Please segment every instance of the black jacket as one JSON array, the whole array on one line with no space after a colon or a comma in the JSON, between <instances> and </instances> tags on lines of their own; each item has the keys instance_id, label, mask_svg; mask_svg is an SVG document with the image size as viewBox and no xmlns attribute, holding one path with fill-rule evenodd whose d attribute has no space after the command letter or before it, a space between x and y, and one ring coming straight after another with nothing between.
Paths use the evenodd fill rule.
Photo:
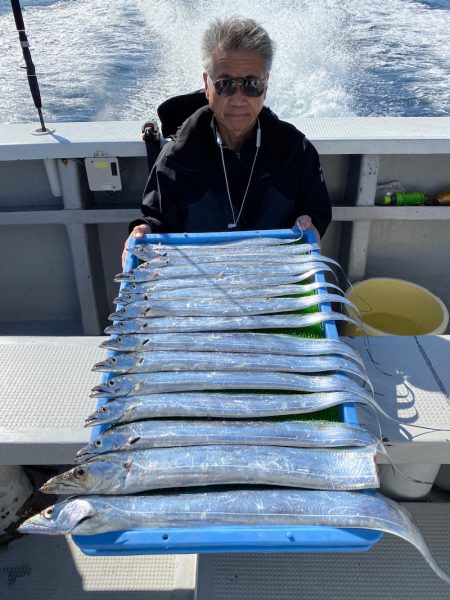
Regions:
<instances>
[{"instance_id":1,"label":"black jacket","mask_svg":"<svg viewBox=\"0 0 450 600\"><path fill-rule=\"evenodd\" d=\"M139 223L147 223L155 233L226 231L233 221L219 148L211 125L213 113L206 105L198 110L184 122L175 139L164 146L154 165L146 186L142 206L143 218L130 224L130 230ZM305 136L292 125L280 120L265 106L259 116L261 131L261 143L251 182L237 229L244 230L259 230L291 228L298 216L308 214L322 237L331 219L331 207L317 152ZM242 144L239 161L230 150L225 150L227 170L235 215L239 212L256 150L254 138Z\"/></svg>"}]
</instances>

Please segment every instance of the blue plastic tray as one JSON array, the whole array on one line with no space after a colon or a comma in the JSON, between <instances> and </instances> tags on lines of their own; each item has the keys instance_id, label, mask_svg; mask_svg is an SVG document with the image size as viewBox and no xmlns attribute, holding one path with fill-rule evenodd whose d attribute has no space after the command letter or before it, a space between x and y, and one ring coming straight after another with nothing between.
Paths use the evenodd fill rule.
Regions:
<instances>
[{"instance_id":1,"label":"blue plastic tray","mask_svg":"<svg viewBox=\"0 0 450 600\"><path fill-rule=\"evenodd\" d=\"M365 552L381 539L383 533L371 530L324 527L248 526L229 526L227 527L150 529L129 531L122 531L86 536L77 535L72 536L75 543L84 554L98 556L150 554L245 552ZM185 234L152 234L137 242L134 238L130 241L130 247L142 242L151 243L194 244L219 242L225 240L235 240L258 236L294 239L298 237L298 231L288 230L271 230L269 231L255 231ZM350 424L358 424L357 412L353 404L346 404L339 407L341 419ZM328 338L337 338L338 334L334 321L323 324L324 336ZM135 267L138 263L136 257L128 255L124 270ZM315 236L310 230L303 233L305 242L315 242ZM106 427L98 426L92 429L91 440L96 438ZM104 374L101 381L106 382L114 374ZM315 280L325 282L324 274L318 274ZM331 305L322 305L322 311L331 311ZM105 404L107 399L99 399L98 406ZM108 357L116 353L109 351Z\"/></svg>"}]
</instances>

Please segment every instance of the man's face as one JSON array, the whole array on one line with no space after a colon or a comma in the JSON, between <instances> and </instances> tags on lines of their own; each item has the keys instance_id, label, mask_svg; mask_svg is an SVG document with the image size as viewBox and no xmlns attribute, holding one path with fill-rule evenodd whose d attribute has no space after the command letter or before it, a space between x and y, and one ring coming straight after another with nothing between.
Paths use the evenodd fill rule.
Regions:
<instances>
[{"instance_id":1,"label":"man's face","mask_svg":"<svg viewBox=\"0 0 450 600\"><path fill-rule=\"evenodd\" d=\"M266 89L260 97L246 97L239 86L232 96L218 95L213 84L205 72L204 74L205 92L211 109L214 113L220 129L223 133L227 132L235 136L243 136L252 129L263 106L266 95ZM268 77L262 56L258 53L234 51L232 52L219 52L214 55L213 60L211 77L213 81L230 78L263 79Z\"/></svg>"}]
</instances>

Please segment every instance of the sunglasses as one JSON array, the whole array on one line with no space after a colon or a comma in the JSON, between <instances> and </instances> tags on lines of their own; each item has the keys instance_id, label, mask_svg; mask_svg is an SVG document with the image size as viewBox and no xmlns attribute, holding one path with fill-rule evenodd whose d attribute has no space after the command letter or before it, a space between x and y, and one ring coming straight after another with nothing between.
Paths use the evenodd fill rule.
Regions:
<instances>
[{"instance_id":1,"label":"sunglasses","mask_svg":"<svg viewBox=\"0 0 450 600\"><path fill-rule=\"evenodd\" d=\"M228 79L219 79L215 81L211 80L215 88L217 94L221 96L232 96L237 90L238 85L244 95L250 97L260 97L264 92L266 88L267 79L260 79L240 78L232 79L226 78Z\"/></svg>"}]
</instances>

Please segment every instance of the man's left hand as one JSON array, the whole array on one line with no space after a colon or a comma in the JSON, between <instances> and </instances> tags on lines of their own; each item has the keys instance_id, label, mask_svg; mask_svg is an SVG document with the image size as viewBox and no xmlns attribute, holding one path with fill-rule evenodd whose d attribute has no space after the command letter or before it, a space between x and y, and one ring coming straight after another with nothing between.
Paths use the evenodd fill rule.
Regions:
<instances>
[{"instance_id":1,"label":"man's left hand","mask_svg":"<svg viewBox=\"0 0 450 600\"><path fill-rule=\"evenodd\" d=\"M298 217L293 227L293 229L297 228L301 231L306 231L304 230L311 229L314 233L316 237L317 242L320 246L320 235L317 229L312 223L311 217L307 215L303 215Z\"/></svg>"}]
</instances>

